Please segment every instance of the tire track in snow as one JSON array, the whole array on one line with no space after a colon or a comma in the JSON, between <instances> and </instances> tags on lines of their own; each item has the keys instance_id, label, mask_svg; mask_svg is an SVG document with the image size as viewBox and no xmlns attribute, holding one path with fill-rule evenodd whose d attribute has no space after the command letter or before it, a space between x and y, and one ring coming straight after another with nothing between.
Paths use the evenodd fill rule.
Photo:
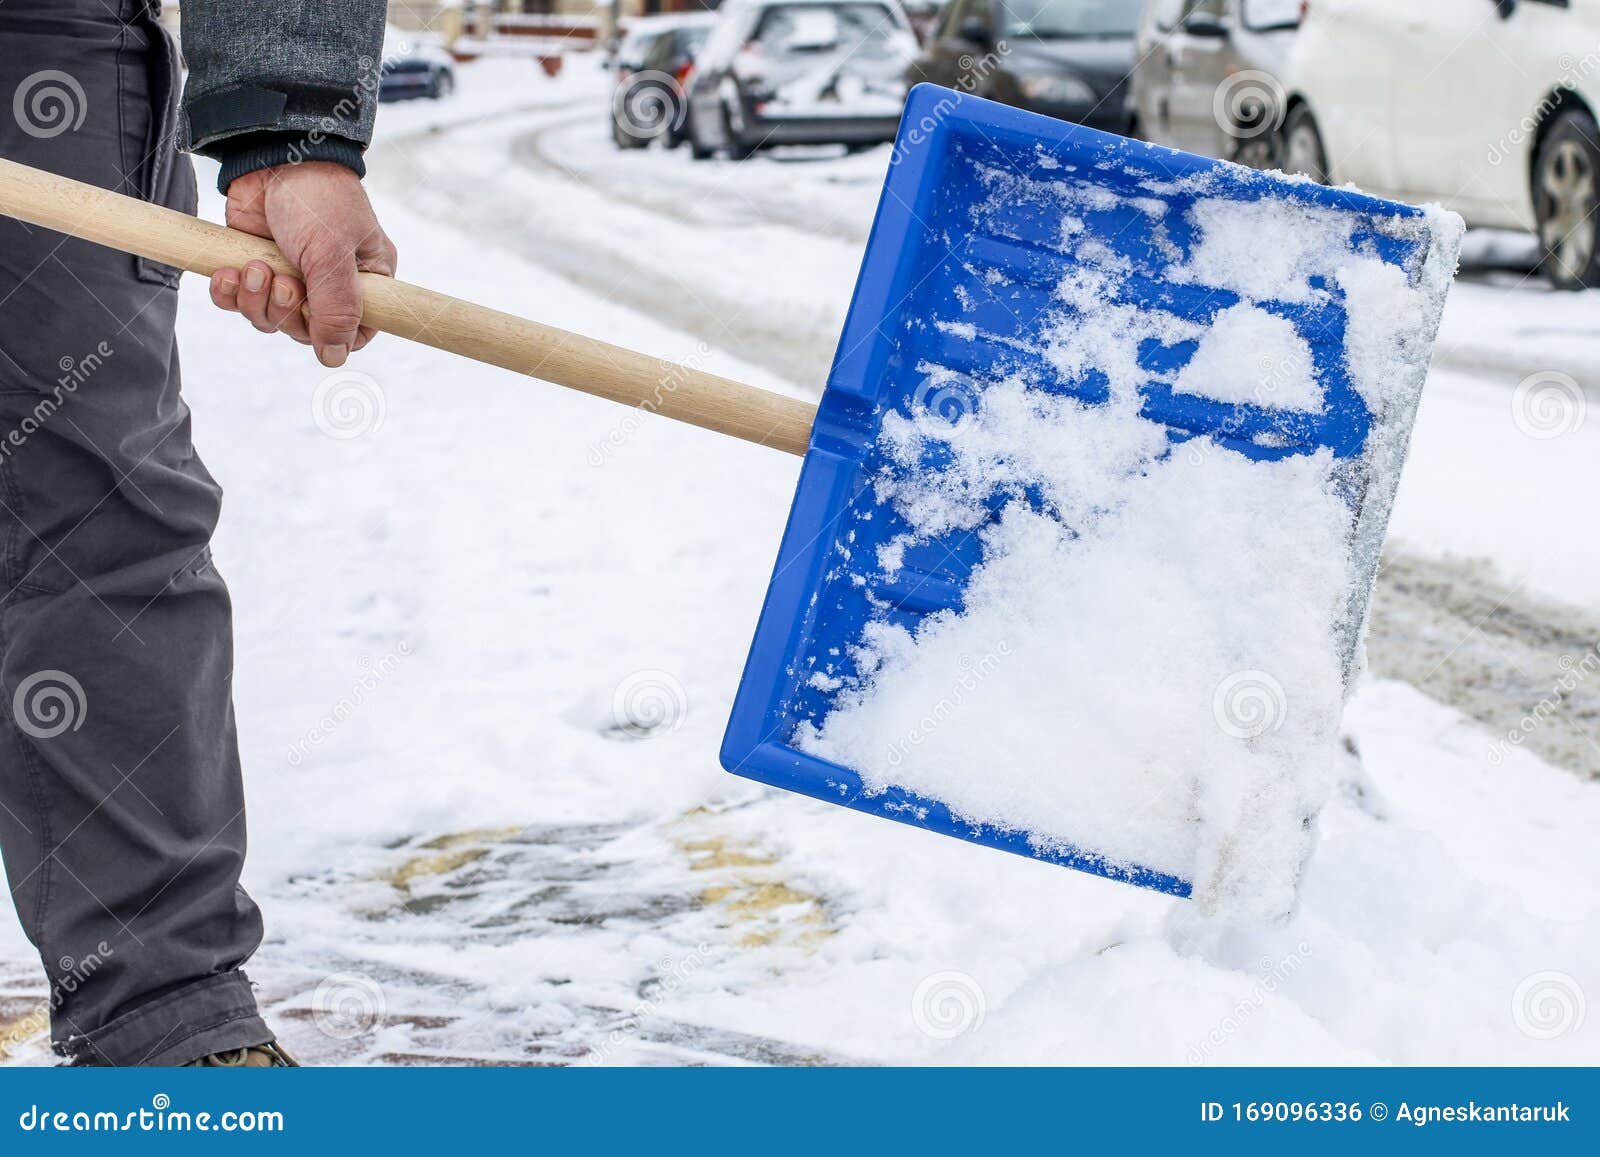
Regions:
<instances>
[{"instance_id":1,"label":"tire track in snow","mask_svg":"<svg viewBox=\"0 0 1600 1157\"><path fill-rule=\"evenodd\" d=\"M475 244L499 245L597 296L635 310L712 347L723 348L801 388L819 393L831 365L846 300L818 303L811 318L797 313L790 300L767 302L757 293L736 294L689 269L673 269L652 258L649 244L610 244L599 250L586 242L560 214L549 212L509 182L486 181L481 173L462 171L447 162L429 164L433 148L452 141L453 133L449 129L380 142L374 146L370 181L406 199L410 207L439 222L471 234ZM546 120L543 113L515 119L536 123L512 137L509 150L522 173L557 188L569 198L574 186L612 211L626 209L661 220L663 229L678 232L716 226L662 210L660 197L621 198L577 172L550 161L542 143L547 133L570 132L576 123L598 117L594 108L565 110ZM748 227L772 228L774 222L751 215Z\"/></svg>"},{"instance_id":2,"label":"tire track in snow","mask_svg":"<svg viewBox=\"0 0 1600 1157\"><path fill-rule=\"evenodd\" d=\"M1485 748L1503 753L1516 746L1589 779L1600 779L1600 624L1593 616L1506 582L1488 562L1419 556L1392 546L1380 573L1374 599L1368 643L1371 670L1379 676L1400 679L1485 725ZM1507 742L1512 731L1524 736L1519 745Z\"/></svg>"},{"instance_id":3,"label":"tire track in snow","mask_svg":"<svg viewBox=\"0 0 1600 1157\"><path fill-rule=\"evenodd\" d=\"M724 228L779 223L799 231L864 247L871 227L870 213L863 218L852 206L820 204L818 183L795 179L780 186L703 180L708 176L736 177L773 168L792 169L798 179L813 162L804 156L762 154L742 162L710 160L683 167L655 154L616 154L616 160L637 170L631 173L606 174L603 168L565 160L557 142L570 137L575 126L596 118L593 111L519 135L512 144L512 156L519 164L576 179L611 201L644 206L667 218L692 227ZM823 185L870 186L874 204L883 173L863 163L861 176L829 170L822 180ZM651 164L648 182L637 179L640 164Z\"/></svg>"}]
</instances>

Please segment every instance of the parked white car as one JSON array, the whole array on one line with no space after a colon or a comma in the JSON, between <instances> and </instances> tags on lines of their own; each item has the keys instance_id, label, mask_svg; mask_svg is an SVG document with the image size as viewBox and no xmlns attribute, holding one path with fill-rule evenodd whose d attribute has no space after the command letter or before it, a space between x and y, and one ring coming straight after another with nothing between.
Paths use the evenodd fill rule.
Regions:
<instances>
[{"instance_id":1,"label":"parked white car","mask_svg":"<svg viewBox=\"0 0 1600 1157\"><path fill-rule=\"evenodd\" d=\"M688 93L691 154L703 160L720 148L733 158L744 158L769 145L836 143L859 149L893 140L906 96L905 70L916 52L916 38L899 0L723 0L713 30L698 54Z\"/></svg>"},{"instance_id":2,"label":"parked white car","mask_svg":"<svg viewBox=\"0 0 1600 1157\"><path fill-rule=\"evenodd\" d=\"M1153 143L1262 168L1281 167L1279 145L1287 95L1280 79L1297 31L1301 0L1145 0L1135 46L1136 63L1130 80L1137 135Z\"/></svg>"},{"instance_id":3,"label":"parked white car","mask_svg":"<svg viewBox=\"0 0 1600 1157\"><path fill-rule=\"evenodd\" d=\"M1462 214L1470 225L1533 230L1543 245L1545 274L1559 287L1576 288L1600 285L1596 221L1600 134L1594 115L1600 103L1600 0L1309 0L1284 72L1290 96L1283 131L1283 167L1337 183L1352 182L1373 193L1407 201L1436 201Z\"/></svg>"}]
</instances>

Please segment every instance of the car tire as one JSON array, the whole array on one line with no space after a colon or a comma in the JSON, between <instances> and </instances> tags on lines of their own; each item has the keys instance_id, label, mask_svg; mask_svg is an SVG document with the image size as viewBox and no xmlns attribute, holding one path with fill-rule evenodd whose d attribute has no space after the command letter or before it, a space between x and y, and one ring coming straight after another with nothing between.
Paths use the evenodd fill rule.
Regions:
<instances>
[{"instance_id":1,"label":"car tire","mask_svg":"<svg viewBox=\"0 0 1600 1157\"><path fill-rule=\"evenodd\" d=\"M454 80L451 74L441 70L435 74L429 92L430 99L438 100L450 96L454 89Z\"/></svg>"},{"instance_id":2,"label":"car tire","mask_svg":"<svg viewBox=\"0 0 1600 1157\"><path fill-rule=\"evenodd\" d=\"M732 116L725 103L721 109L722 117L722 127L725 144L725 148L730 159L740 161L749 159L756 151L754 147L741 141L733 126Z\"/></svg>"},{"instance_id":3,"label":"car tire","mask_svg":"<svg viewBox=\"0 0 1600 1157\"><path fill-rule=\"evenodd\" d=\"M1229 158L1234 163L1258 170L1269 170L1282 168L1283 141L1278 133L1268 133L1260 137L1237 140Z\"/></svg>"},{"instance_id":4,"label":"car tire","mask_svg":"<svg viewBox=\"0 0 1600 1157\"><path fill-rule=\"evenodd\" d=\"M1533 167L1532 190L1537 232L1542 256L1541 269L1551 284L1557 288L1575 290L1600 286L1600 223L1595 219L1600 202L1600 128L1589 114L1573 110L1559 113L1540 144Z\"/></svg>"},{"instance_id":5,"label":"car tire","mask_svg":"<svg viewBox=\"0 0 1600 1157\"><path fill-rule=\"evenodd\" d=\"M715 147L702 141L699 126L699 119L693 114L691 105L691 111L685 128L691 159L698 161L711 160L715 155Z\"/></svg>"},{"instance_id":6,"label":"car tire","mask_svg":"<svg viewBox=\"0 0 1600 1157\"><path fill-rule=\"evenodd\" d=\"M649 144L648 139L637 137L625 131L615 115L611 119L611 125L613 141L618 149L626 151L644 148Z\"/></svg>"},{"instance_id":7,"label":"car tire","mask_svg":"<svg viewBox=\"0 0 1600 1157\"><path fill-rule=\"evenodd\" d=\"M1308 105L1300 103L1289 111L1282 130L1282 142L1278 151L1285 172L1307 176L1320 183L1329 183L1329 173L1326 151L1315 118Z\"/></svg>"}]
</instances>

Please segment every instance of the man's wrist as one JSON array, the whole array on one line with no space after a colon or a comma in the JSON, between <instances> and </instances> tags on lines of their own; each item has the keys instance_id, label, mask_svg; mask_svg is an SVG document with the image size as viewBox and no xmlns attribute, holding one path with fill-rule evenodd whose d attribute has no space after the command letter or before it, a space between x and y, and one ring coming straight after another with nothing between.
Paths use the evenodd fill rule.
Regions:
<instances>
[{"instance_id":1,"label":"man's wrist","mask_svg":"<svg viewBox=\"0 0 1600 1157\"><path fill-rule=\"evenodd\" d=\"M309 161L336 163L350 169L360 178L366 173L362 146L347 138L329 134L308 135L293 133L254 133L220 142L212 147L220 154L221 166L218 181L218 190L225 194L232 181L258 170Z\"/></svg>"}]
</instances>

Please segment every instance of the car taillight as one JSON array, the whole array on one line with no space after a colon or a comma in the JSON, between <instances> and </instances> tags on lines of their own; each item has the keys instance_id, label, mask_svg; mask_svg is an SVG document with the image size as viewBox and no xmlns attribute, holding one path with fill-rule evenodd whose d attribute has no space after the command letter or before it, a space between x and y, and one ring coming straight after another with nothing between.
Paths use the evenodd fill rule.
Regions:
<instances>
[{"instance_id":1,"label":"car taillight","mask_svg":"<svg viewBox=\"0 0 1600 1157\"><path fill-rule=\"evenodd\" d=\"M694 71L694 65L692 61L686 63L677 70L675 77L678 83L681 88L686 88Z\"/></svg>"},{"instance_id":2,"label":"car taillight","mask_svg":"<svg viewBox=\"0 0 1600 1157\"><path fill-rule=\"evenodd\" d=\"M1310 5L1310 0L1301 0L1299 12L1300 21L1304 22L1309 13Z\"/></svg>"}]
</instances>

